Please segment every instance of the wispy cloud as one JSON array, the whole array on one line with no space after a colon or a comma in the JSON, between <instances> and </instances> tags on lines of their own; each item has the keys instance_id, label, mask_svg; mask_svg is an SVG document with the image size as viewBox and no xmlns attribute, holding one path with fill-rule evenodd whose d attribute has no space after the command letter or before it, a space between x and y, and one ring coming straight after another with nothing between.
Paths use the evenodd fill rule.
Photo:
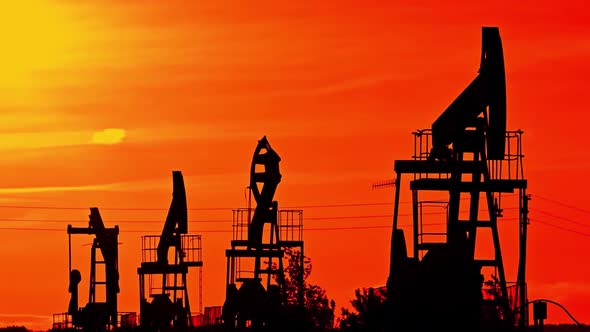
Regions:
<instances>
[{"instance_id":1,"label":"wispy cloud","mask_svg":"<svg viewBox=\"0 0 590 332\"><path fill-rule=\"evenodd\" d=\"M140 192L150 191L167 190L172 188L171 177L159 177L132 181L126 181L102 184L80 185L67 186L11 187L0 188L0 195L40 193L61 192L107 191ZM212 175L208 176L209 181L201 176L185 176L185 184L192 186L206 186L214 184L218 185L225 183L231 180L224 180L228 174L221 175ZM18 197L5 196L0 198L0 202L18 201L23 200Z\"/></svg>"},{"instance_id":2,"label":"wispy cloud","mask_svg":"<svg viewBox=\"0 0 590 332\"><path fill-rule=\"evenodd\" d=\"M307 89L283 91L284 92L277 92L278 95L301 96L316 96L340 93L369 87L393 80L395 78L388 75L378 75L374 76L370 76L347 80L326 85Z\"/></svg>"},{"instance_id":3,"label":"wispy cloud","mask_svg":"<svg viewBox=\"0 0 590 332\"><path fill-rule=\"evenodd\" d=\"M103 185L93 185L71 186L58 186L36 187L20 187L4 188L0 188L0 194L12 194L35 193L58 192L86 191L103 190L114 189L116 186L112 184L105 184Z\"/></svg>"},{"instance_id":4,"label":"wispy cloud","mask_svg":"<svg viewBox=\"0 0 590 332\"><path fill-rule=\"evenodd\" d=\"M90 141L90 136L91 132L81 131L49 131L45 132L26 132L14 133L0 134L0 150L15 150L37 148L44 148L64 146L71 146L84 144L88 144Z\"/></svg>"},{"instance_id":5,"label":"wispy cloud","mask_svg":"<svg viewBox=\"0 0 590 332\"><path fill-rule=\"evenodd\" d=\"M97 144L114 144L121 143L126 134L126 130L115 128L109 128L101 131L86 130L74 131L52 131L22 132L8 133L0 134L0 150L13 150L36 149Z\"/></svg>"}]
</instances>

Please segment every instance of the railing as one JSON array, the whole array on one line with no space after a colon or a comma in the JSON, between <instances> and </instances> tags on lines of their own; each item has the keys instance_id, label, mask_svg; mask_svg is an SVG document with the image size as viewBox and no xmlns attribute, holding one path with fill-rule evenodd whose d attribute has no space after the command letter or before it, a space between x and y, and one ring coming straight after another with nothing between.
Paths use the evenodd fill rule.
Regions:
<instances>
[{"instance_id":1,"label":"railing","mask_svg":"<svg viewBox=\"0 0 590 332\"><path fill-rule=\"evenodd\" d=\"M136 327L137 325L137 313L135 312L119 312L117 313L118 317L118 321L119 327L123 327L125 328L132 327Z\"/></svg>"},{"instance_id":2,"label":"railing","mask_svg":"<svg viewBox=\"0 0 590 332\"><path fill-rule=\"evenodd\" d=\"M277 222L279 231L279 236L281 241L303 241L303 210L290 209L278 210ZM232 232L232 240L248 240L248 228L254 213L254 209L243 208L233 209ZM264 231L267 235L271 228L267 228Z\"/></svg>"},{"instance_id":3,"label":"railing","mask_svg":"<svg viewBox=\"0 0 590 332\"><path fill-rule=\"evenodd\" d=\"M436 200L431 201L422 201L418 202L418 216L419 218L418 223L419 227L418 232L418 240L420 244L427 242L428 243L445 243L447 234L446 230L446 226L448 222L448 201Z\"/></svg>"},{"instance_id":4,"label":"railing","mask_svg":"<svg viewBox=\"0 0 590 332\"><path fill-rule=\"evenodd\" d=\"M196 327L215 326L221 325L222 321L221 312L222 314L222 306L212 306L204 308L204 313L199 313L191 316L191 320L192 326Z\"/></svg>"},{"instance_id":5,"label":"railing","mask_svg":"<svg viewBox=\"0 0 590 332\"><path fill-rule=\"evenodd\" d=\"M202 327L204 324L204 315L201 313L197 313L199 314L191 315L190 320L191 318L191 325L194 327Z\"/></svg>"},{"instance_id":6,"label":"railing","mask_svg":"<svg viewBox=\"0 0 590 332\"><path fill-rule=\"evenodd\" d=\"M427 160L430 156L432 137L432 129L422 129L416 131L412 133L414 136L414 150L412 158L414 160Z\"/></svg>"},{"instance_id":7,"label":"railing","mask_svg":"<svg viewBox=\"0 0 590 332\"><path fill-rule=\"evenodd\" d=\"M280 244L278 243L275 234L271 234L272 227L265 227L263 231L263 244L267 245L263 250L273 251L282 250L287 247L293 247L300 246L303 239L303 211L296 209L286 209L277 211L277 224ZM244 241L248 239L248 228L254 213L254 209L241 208L233 210L232 233L232 237L234 241ZM234 275L237 280L250 279L255 277L255 261L249 257L234 257L235 264ZM278 258L270 258L261 253L261 257L265 257L261 263L264 271L274 273L279 270L277 266ZM241 246L244 244L238 242L235 246ZM272 246L268 246L271 238L272 240Z\"/></svg>"},{"instance_id":8,"label":"railing","mask_svg":"<svg viewBox=\"0 0 590 332\"><path fill-rule=\"evenodd\" d=\"M71 315L67 313L56 313L58 314L53 314L53 319L52 328L55 330L59 330L70 329L74 327L73 324Z\"/></svg>"},{"instance_id":9,"label":"railing","mask_svg":"<svg viewBox=\"0 0 590 332\"><path fill-rule=\"evenodd\" d=\"M77 327L73 323L73 319L71 314L65 313L61 313L53 314L52 330L60 330L73 329ZM137 312L117 312L117 328L132 328L137 327ZM112 326L110 328L112 331Z\"/></svg>"},{"instance_id":10,"label":"railing","mask_svg":"<svg viewBox=\"0 0 590 332\"><path fill-rule=\"evenodd\" d=\"M303 241L303 210L279 210L278 219L279 232L281 241Z\"/></svg>"},{"instance_id":11,"label":"railing","mask_svg":"<svg viewBox=\"0 0 590 332\"><path fill-rule=\"evenodd\" d=\"M524 173L522 160L524 156L522 146L522 137L523 131L519 129L518 130L506 131L505 150L505 156L503 160L489 160L488 165L492 179L509 179L516 180L524 178ZM414 137L414 148L412 158L414 160L429 160L432 147L432 129L421 129L412 133Z\"/></svg>"},{"instance_id":12,"label":"railing","mask_svg":"<svg viewBox=\"0 0 590 332\"><path fill-rule=\"evenodd\" d=\"M232 227L232 239L241 241L242 240L248 240L248 230L250 222L254 212L254 209L250 208L241 208L233 210Z\"/></svg>"},{"instance_id":13,"label":"railing","mask_svg":"<svg viewBox=\"0 0 590 332\"><path fill-rule=\"evenodd\" d=\"M142 254L142 262L157 262L158 258L157 252L157 248L161 237L158 235L146 235L141 237L142 242L142 246L141 250Z\"/></svg>"},{"instance_id":14,"label":"railing","mask_svg":"<svg viewBox=\"0 0 590 332\"><path fill-rule=\"evenodd\" d=\"M430 157L431 152L432 136L432 129L422 129L416 131L412 133L414 137L414 149L412 157L413 160L427 161ZM426 173L414 173L414 180L418 179L427 178L432 178L445 179L449 178L449 174L445 173L432 174Z\"/></svg>"},{"instance_id":15,"label":"railing","mask_svg":"<svg viewBox=\"0 0 590 332\"><path fill-rule=\"evenodd\" d=\"M193 235L187 234L181 236L182 249L185 256L184 255L183 261L186 263L195 263L202 262L202 239L201 235Z\"/></svg>"},{"instance_id":16,"label":"railing","mask_svg":"<svg viewBox=\"0 0 590 332\"><path fill-rule=\"evenodd\" d=\"M518 323L520 314L520 295L518 291L518 286L516 282L507 282L507 296L509 308L508 307L509 312L504 312L499 300L502 296L501 288L499 282L487 281L482 289L483 299L490 303L487 308L488 310L484 312L484 316L490 319L497 318L504 319L509 315L514 321L515 327Z\"/></svg>"},{"instance_id":17,"label":"railing","mask_svg":"<svg viewBox=\"0 0 590 332\"><path fill-rule=\"evenodd\" d=\"M522 137L523 131L519 129L518 130L506 131L505 150L505 156L503 160L488 160L488 167L491 179L498 179L517 180L524 179L523 159L524 157L522 146ZM412 133L414 137L414 146L412 160L429 160L432 147L432 129L421 129ZM421 178L429 175L417 175Z\"/></svg>"},{"instance_id":18,"label":"railing","mask_svg":"<svg viewBox=\"0 0 590 332\"><path fill-rule=\"evenodd\" d=\"M221 322L222 306L213 306L209 307L205 307L203 324L204 326L217 325L221 324Z\"/></svg>"},{"instance_id":19,"label":"railing","mask_svg":"<svg viewBox=\"0 0 590 332\"><path fill-rule=\"evenodd\" d=\"M181 237L181 244L183 259L183 263L193 263L202 262L202 252L201 235L183 234ZM147 262L152 263L158 260L157 250L160 239L160 235L146 235L142 237L142 262Z\"/></svg>"},{"instance_id":20,"label":"railing","mask_svg":"<svg viewBox=\"0 0 590 332\"><path fill-rule=\"evenodd\" d=\"M496 179L517 180L524 179L523 159L524 155L522 151L522 135L523 133L520 129L515 131L507 131L506 135L505 156L503 160L488 160L488 166L491 179Z\"/></svg>"}]
</instances>

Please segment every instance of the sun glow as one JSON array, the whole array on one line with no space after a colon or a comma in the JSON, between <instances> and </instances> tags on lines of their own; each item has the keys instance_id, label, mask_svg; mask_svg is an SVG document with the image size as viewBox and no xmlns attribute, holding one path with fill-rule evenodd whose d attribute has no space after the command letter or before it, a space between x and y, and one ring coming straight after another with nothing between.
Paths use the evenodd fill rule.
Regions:
<instances>
[{"instance_id":1,"label":"sun glow","mask_svg":"<svg viewBox=\"0 0 590 332\"><path fill-rule=\"evenodd\" d=\"M68 13L64 7L42 0L25 0L23 1L10 1L4 2L0 14L0 39L2 43L2 52L0 52L0 87L10 95L19 95L35 84L36 73L41 71L54 69L66 65L69 57L69 51L80 34L76 29L74 21L68 18ZM2 100L7 96L2 95Z\"/></svg>"},{"instance_id":2,"label":"sun glow","mask_svg":"<svg viewBox=\"0 0 590 332\"><path fill-rule=\"evenodd\" d=\"M126 135L125 130L117 128L108 128L101 131L94 133L92 139L92 143L97 144L116 144L121 142Z\"/></svg>"}]
</instances>

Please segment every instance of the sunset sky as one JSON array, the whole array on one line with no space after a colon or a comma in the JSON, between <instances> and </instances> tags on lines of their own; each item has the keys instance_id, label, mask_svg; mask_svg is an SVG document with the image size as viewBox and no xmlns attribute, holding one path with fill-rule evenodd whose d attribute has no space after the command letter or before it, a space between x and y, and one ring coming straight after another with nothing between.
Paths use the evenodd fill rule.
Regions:
<instances>
[{"instance_id":1,"label":"sunset sky","mask_svg":"<svg viewBox=\"0 0 590 332\"><path fill-rule=\"evenodd\" d=\"M417 1L408 6L406 1L72 1L28 0L3 3L0 15L0 144L0 264L0 325L21 324L40 329L50 328L51 314L68 310L67 224L86 226L91 205L99 207L106 226L120 225L120 311L139 311L137 268L140 262L140 235L160 233L170 201L172 188L171 170L182 170L186 182L191 232L204 234L203 305L222 305L225 288L225 250L231 242L231 208L244 207L251 158L258 139L265 135L281 157L282 181L277 190L278 207L304 206L306 252L314 264L310 282L321 285L340 308L346 306L358 287L384 286L388 270L393 188L372 190L371 183L393 178L393 160L410 158L413 145L411 131L429 126L478 73L482 26L498 26L503 41L507 79L508 129L523 129L525 172L531 193L528 267L529 299L548 298L564 304L577 319L590 324L590 284L588 259L590 228L588 121L587 80L590 75L590 17L585 1ZM90 237L76 237L74 265L88 279ZM570 322L564 314L550 306L548 323ZM381 202L374 206L329 208L306 206ZM502 248L508 263L515 260L514 242ZM80 304L87 302L87 284L82 282ZM325 228L375 226L380 228L326 230ZM111 208L162 208L148 211L115 210ZM506 220L506 227L517 230L517 222ZM216 206L223 210L197 210Z\"/></svg>"}]
</instances>

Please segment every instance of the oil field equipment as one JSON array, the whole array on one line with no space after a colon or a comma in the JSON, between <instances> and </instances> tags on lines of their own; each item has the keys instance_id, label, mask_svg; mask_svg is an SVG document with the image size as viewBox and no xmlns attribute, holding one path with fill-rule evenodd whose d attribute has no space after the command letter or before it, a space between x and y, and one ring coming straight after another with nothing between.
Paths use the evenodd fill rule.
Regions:
<instances>
[{"instance_id":1,"label":"oil field equipment","mask_svg":"<svg viewBox=\"0 0 590 332\"><path fill-rule=\"evenodd\" d=\"M265 136L258 143L253 156L250 173L249 192L257 204L252 213L251 207L233 210L233 238L230 249L226 250L227 264L226 287L226 299L221 312L225 331L275 331L282 330L280 326L283 309L286 304L283 259L286 249L293 249L299 251L301 261L300 286L297 294L299 305L303 305L303 220L303 210L279 210L277 201L273 200L278 185L282 177L279 170L280 157L270 145ZM265 231L265 224L270 225Z\"/></svg>"},{"instance_id":2,"label":"oil field equipment","mask_svg":"<svg viewBox=\"0 0 590 332\"><path fill-rule=\"evenodd\" d=\"M67 229L68 237L69 259L69 291L71 295L67 313L55 314L53 327L56 329L75 328L85 331L100 331L115 330L120 327L133 327L135 323L135 313L119 313L117 309L117 299L119 291L118 254L118 238L119 230L118 226L111 228L105 227L98 208L90 208L89 227L74 227L69 224ZM89 283L89 299L87 304L79 309L78 300L78 286L82 279L80 271L72 268L72 234L83 234L96 236L92 241ZM104 301L98 301L97 287L104 287ZM97 270L104 271L104 276L97 276ZM101 264L105 268L98 268Z\"/></svg>"},{"instance_id":3,"label":"oil field equipment","mask_svg":"<svg viewBox=\"0 0 590 332\"><path fill-rule=\"evenodd\" d=\"M191 316L187 277L190 268L197 267L201 273L202 261L201 236L188 234L188 215L186 194L183 177L181 171L173 171L173 191L171 203L161 235L150 235L142 236L142 260L141 265L138 269L140 298L140 324L142 331L183 331L194 325ZM199 272L199 306L201 305L202 287L201 283L202 279Z\"/></svg>"},{"instance_id":4,"label":"oil field equipment","mask_svg":"<svg viewBox=\"0 0 590 332\"><path fill-rule=\"evenodd\" d=\"M395 160L395 194L389 277L387 282L388 296L391 312L388 330L418 331L525 331L528 325L527 298L525 278L528 199L522 161L522 131L506 131L506 86L503 53L498 27L483 27L481 61L478 75L436 120L430 129L420 130L414 133L414 156L409 160ZM502 203L512 198L518 203L518 257L518 265L515 269L516 278L512 283L507 280L503 258L498 224L510 223L509 219L503 220ZM407 247L405 235L398 220L402 179L403 174L408 174L411 194L412 217L411 246ZM429 208L439 208L443 218L436 223L427 222Z\"/></svg>"}]
</instances>

